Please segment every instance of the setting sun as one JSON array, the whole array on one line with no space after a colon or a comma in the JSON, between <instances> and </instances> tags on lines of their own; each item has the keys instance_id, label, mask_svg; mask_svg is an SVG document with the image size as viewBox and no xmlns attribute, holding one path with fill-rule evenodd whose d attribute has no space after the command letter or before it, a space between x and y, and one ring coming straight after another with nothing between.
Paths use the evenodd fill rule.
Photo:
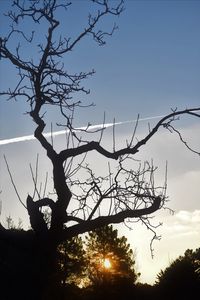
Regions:
<instances>
[{"instance_id":1,"label":"setting sun","mask_svg":"<svg viewBox=\"0 0 200 300\"><path fill-rule=\"evenodd\" d=\"M110 269L111 267L111 263L109 259L107 258L106 257L103 261L103 265L106 269Z\"/></svg>"}]
</instances>

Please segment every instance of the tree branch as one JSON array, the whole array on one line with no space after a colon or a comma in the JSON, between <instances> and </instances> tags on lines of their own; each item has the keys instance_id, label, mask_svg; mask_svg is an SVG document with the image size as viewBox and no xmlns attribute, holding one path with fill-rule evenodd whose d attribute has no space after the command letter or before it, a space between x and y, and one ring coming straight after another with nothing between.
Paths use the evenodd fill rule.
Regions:
<instances>
[{"instance_id":1,"label":"tree branch","mask_svg":"<svg viewBox=\"0 0 200 300\"><path fill-rule=\"evenodd\" d=\"M41 235L45 234L48 230L47 224L45 222L43 218L43 216L42 212L39 211L39 207L40 207L38 203L35 203L30 195L28 195L27 200L27 208L30 218L30 220L31 226L36 233L36 234Z\"/></svg>"},{"instance_id":2,"label":"tree branch","mask_svg":"<svg viewBox=\"0 0 200 300\"><path fill-rule=\"evenodd\" d=\"M71 227L64 230L61 236L61 239L64 240L67 238L70 238L79 234L82 234L88 231L91 231L96 229L97 228L111 224L122 223L125 219L130 218L139 218L145 215L147 215L151 214L159 209L162 199L159 197L155 197L155 198L151 206L142 209L130 210L125 210L118 213L114 215L108 216L101 216L94 219L82 222L79 224L71 226Z\"/></svg>"},{"instance_id":3,"label":"tree branch","mask_svg":"<svg viewBox=\"0 0 200 300\"><path fill-rule=\"evenodd\" d=\"M166 128L168 127L171 122L175 121L175 117L178 116L186 114L190 114L193 113L193 115L200 118L200 115L196 114L192 112L199 111L200 111L200 106L199 108L187 109L179 111L176 111L172 113L167 115L161 119L149 133L147 136L140 141L134 146L132 147L128 147L121 149L117 151L111 152L105 149L97 142L93 141L75 148L67 149L60 152L59 155L60 159L63 161L70 157L74 157L81 154L91 151L95 150L99 153L108 158L114 159L116 160L121 156L130 154L134 155L135 154L139 151L140 147L146 144L159 129L162 126Z\"/></svg>"}]
</instances>

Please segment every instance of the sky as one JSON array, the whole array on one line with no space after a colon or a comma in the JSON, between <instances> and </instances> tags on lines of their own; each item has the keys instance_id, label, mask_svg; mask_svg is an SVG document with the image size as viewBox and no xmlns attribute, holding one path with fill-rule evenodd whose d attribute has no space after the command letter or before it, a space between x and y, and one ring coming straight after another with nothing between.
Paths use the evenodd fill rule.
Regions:
<instances>
[{"instance_id":1,"label":"sky","mask_svg":"<svg viewBox=\"0 0 200 300\"><path fill-rule=\"evenodd\" d=\"M90 95L81 98L87 103L94 102L96 106L78 112L75 125L79 127L86 126L88 122L94 125L102 123L104 112L106 113L106 122L111 123L115 117L116 122L126 122L116 127L116 141L119 147L125 145L126 139L130 137L134 127L134 122L126 124L128 120L136 120L138 113L142 119L150 118L140 122L137 134L138 139L148 133L148 122L153 126L159 119L152 118L170 113L173 108L181 109L200 106L200 42L199 38L200 24L200 1L155 1L151 0L142 1L126 0L125 5L125 10L119 18L115 19L111 18L105 19L101 25L105 28L111 28L114 21L118 25L118 29L113 36L107 39L107 44L103 47L98 47L91 39L87 38L74 49L64 60L67 69L73 72L95 70L94 76L85 82L85 86L91 90ZM164 269L170 262L189 248L194 249L199 247L200 237L200 194L199 190L200 166L200 161L199 157L185 148L176 135L161 129L156 136L140 151L136 158L142 161L153 159L158 169L156 177L158 184L163 184L166 161L168 162L168 206L175 211L173 215L168 209L155 213L152 222L164 224L157 229L160 240L154 242L154 257L152 261L149 245L152 235L143 225L132 223L132 231L124 225L118 226L119 232L127 236L130 244L136 252L138 271L142 273L140 281L153 283L160 269ZM29 224L25 209L19 202L10 181L3 156L5 154L21 199L25 200L28 194L34 190L30 172L30 164L35 165L36 157L39 152L40 179L44 181L46 171L51 169L44 152L35 140L16 143L0 144L0 164L1 170L0 177L1 201L2 205L1 214L2 223L5 224L6 216L11 215L16 222L20 217L25 225ZM16 102L0 100L0 139L4 140L33 134L34 124L26 113L28 106L22 99ZM88 1L75 0L65 16L62 10L58 17L62 20L61 33L72 37L86 25L88 12L92 8ZM197 119L189 118L184 118L175 124L195 149L200 150L200 141L199 137L200 123ZM16 82L16 70L1 58L0 63L0 90L12 87ZM1 0L0 5L1 10L0 27L1 35L5 35L8 29L8 20L2 16L3 12L9 10L11 1ZM30 50L24 47L22 53L37 60L38 56L33 46ZM104 165L101 160L91 156L96 163L95 167L101 174ZM104 137L104 142L109 148L112 130L108 130ZM56 122L58 114L50 110L47 114L47 118ZM62 145L64 136L57 136L54 141L59 149ZM42 35L43 31L36 31L37 43ZM27 31L33 29L28 22L24 27ZM18 41L13 39L10 46L15 47ZM59 130L54 123L55 131Z\"/></svg>"}]
</instances>

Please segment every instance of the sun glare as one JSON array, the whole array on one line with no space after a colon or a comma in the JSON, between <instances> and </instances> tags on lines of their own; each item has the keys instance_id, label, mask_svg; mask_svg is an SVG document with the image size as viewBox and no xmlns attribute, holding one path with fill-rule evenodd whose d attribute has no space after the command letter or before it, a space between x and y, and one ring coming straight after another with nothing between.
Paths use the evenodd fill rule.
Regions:
<instances>
[{"instance_id":1,"label":"sun glare","mask_svg":"<svg viewBox=\"0 0 200 300\"><path fill-rule=\"evenodd\" d=\"M109 269L111 268L111 263L109 259L107 258L105 258L103 262L103 264L104 268Z\"/></svg>"}]
</instances>

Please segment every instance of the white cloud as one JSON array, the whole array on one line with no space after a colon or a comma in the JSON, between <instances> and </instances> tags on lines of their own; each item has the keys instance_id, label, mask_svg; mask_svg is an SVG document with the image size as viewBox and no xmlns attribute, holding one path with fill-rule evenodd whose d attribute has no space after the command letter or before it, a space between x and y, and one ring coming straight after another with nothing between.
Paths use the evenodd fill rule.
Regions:
<instances>
[{"instance_id":1,"label":"white cloud","mask_svg":"<svg viewBox=\"0 0 200 300\"><path fill-rule=\"evenodd\" d=\"M163 226L162 231L164 235L168 236L169 239L176 239L180 237L180 236L193 235L200 235L200 210L188 211L184 210L180 210L172 216L168 217L164 223Z\"/></svg>"},{"instance_id":2,"label":"white cloud","mask_svg":"<svg viewBox=\"0 0 200 300\"><path fill-rule=\"evenodd\" d=\"M180 211L174 216L181 222L191 224L196 224L196 223L200 225L200 210L196 210L192 212L184 210Z\"/></svg>"}]
</instances>

